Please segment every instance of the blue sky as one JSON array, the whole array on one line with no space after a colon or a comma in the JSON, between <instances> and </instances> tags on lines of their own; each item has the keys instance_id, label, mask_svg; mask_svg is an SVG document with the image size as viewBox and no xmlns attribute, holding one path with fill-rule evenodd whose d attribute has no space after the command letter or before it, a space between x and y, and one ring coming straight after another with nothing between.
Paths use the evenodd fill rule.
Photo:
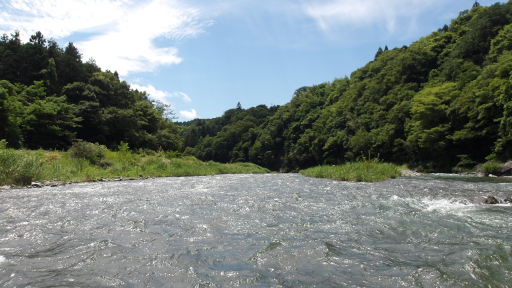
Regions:
<instances>
[{"instance_id":1,"label":"blue sky","mask_svg":"<svg viewBox=\"0 0 512 288\"><path fill-rule=\"evenodd\" d=\"M154 98L171 105L180 122L196 118L211 118L221 116L225 110L235 108L239 101L244 109L259 105L282 105L290 101L295 90L303 86L318 84L346 76L372 60L378 48L387 45L390 49L407 45L447 24L463 10L472 8L474 0L359 0L163 0L0 0L0 34L10 34L19 29L24 42L38 30L48 39L53 38L63 47L72 41L82 54L84 62L92 57L103 70L117 71L133 88L146 91ZM498 1L479 0L480 5L488 6Z\"/></svg>"}]
</instances>

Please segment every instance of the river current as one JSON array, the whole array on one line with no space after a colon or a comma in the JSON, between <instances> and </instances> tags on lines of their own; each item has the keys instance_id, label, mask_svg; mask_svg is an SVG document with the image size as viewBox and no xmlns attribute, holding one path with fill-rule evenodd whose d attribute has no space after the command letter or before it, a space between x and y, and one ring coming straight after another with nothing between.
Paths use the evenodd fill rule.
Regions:
<instances>
[{"instance_id":1,"label":"river current","mask_svg":"<svg viewBox=\"0 0 512 288\"><path fill-rule=\"evenodd\" d=\"M486 182L460 176L432 175L396 179L377 183L353 183L309 178L296 174L266 174L262 175L228 175L77 184L50 188L8 190L0 193L0 287L512 287L512 205L481 205L482 196L493 195L501 199L512 195L512 183L502 179Z\"/></svg>"}]
</instances>

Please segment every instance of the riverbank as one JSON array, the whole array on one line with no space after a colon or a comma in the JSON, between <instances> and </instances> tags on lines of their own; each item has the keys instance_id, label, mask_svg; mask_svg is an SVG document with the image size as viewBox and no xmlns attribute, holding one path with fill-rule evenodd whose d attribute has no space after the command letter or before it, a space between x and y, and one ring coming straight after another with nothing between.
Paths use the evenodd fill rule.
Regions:
<instances>
[{"instance_id":1,"label":"riverbank","mask_svg":"<svg viewBox=\"0 0 512 288\"><path fill-rule=\"evenodd\" d=\"M0 149L0 188L19 187L57 186L71 183L105 181L115 181L164 177L201 176L224 174L241 174L270 173L270 170L251 163L242 163L224 164L213 162L203 162L191 156L182 157L171 153L155 152L148 154L133 153L126 151L110 151L105 149L104 154L100 159L93 161L80 157L73 157L72 152L47 151L41 150L34 151L29 150Z\"/></svg>"},{"instance_id":2,"label":"riverbank","mask_svg":"<svg viewBox=\"0 0 512 288\"><path fill-rule=\"evenodd\" d=\"M121 143L119 151L111 151L100 145L78 141L68 152L36 150L20 150L8 149L0 145L0 191L14 187L31 187L58 186L72 183L87 182L132 180L163 177L202 176L224 174L242 174L271 173L272 171L254 164L246 163L223 164L210 161L206 162L201 161L192 156L183 156L174 152L167 152L142 151L135 153L128 150L126 146ZM308 177L325 178L341 181L366 182L376 182L401 177L425 175L390 163L383 163L377 159L363 159L363 161L332 166L328 165L315 167L299 171L303 175ZM496 177L492 172L502 176L510 174L512 162L502 163L490 161L475 167L476 172L466 172L457 174L470 174L477 177Z\"/></svg>"}]
</instances>

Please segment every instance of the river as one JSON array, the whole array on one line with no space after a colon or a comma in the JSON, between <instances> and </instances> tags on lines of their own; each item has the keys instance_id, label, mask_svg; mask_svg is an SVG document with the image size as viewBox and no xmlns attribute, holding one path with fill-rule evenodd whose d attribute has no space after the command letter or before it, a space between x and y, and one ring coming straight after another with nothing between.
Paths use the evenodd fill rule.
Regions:
<instances>
[{"instance_id":1,"label":"river","mask_svg":"<svg viewBox=\"0 0 512 288\"><path fill-rule=\"evenodd\" d=\"M0 193L0 287L512 287L512 205L485 205L480 203L483 196L492 195L502 199L512 195L512 182L502 178L484 182L474 178L445 175L432 175L402 178L376 183L355 183L309 178L296 174L266 174L262 175L229 175L75 184L59 187L8 190Z\"/></svg>"}]
</instances>

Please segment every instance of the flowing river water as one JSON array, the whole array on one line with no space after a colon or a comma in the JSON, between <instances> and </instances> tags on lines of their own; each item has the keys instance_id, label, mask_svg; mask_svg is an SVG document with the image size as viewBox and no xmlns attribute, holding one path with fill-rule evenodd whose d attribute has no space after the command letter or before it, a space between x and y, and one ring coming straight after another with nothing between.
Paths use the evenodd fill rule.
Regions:
<instances>
[{"instance_id":1,"label":"flowing river water","mask_svg":"<svg viewBox=\"0 0 512 288\"><path fill-rule=\"evenodd\" d=\"M512 205L485 205L480 203L483 196L492 195L502 199L512 195L512 183L502 178L489 182L478 182L475 178L441 175L402 178L376 183L353 183L309 178L296 174L266 174L262 175L228 175L77 184L51 188L8 190L0 193L0 287L512 287Z\"/></svg>"}]
</instances>

